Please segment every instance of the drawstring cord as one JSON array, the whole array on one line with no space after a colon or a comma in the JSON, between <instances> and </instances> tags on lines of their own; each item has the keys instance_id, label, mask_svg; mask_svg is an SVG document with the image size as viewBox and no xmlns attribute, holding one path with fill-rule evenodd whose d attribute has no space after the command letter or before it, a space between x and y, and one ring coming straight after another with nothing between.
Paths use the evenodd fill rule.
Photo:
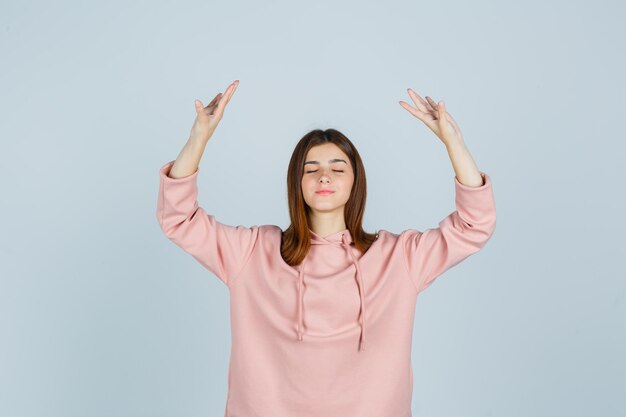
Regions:
<instances>
[{"instance_id":1,"label":"drawstring cord","mask_svg":"<svg viewBox=\"0 0 626 417\"><path fill-rule=\"evenodd\" d=\"M354 255L350 248L350 244L344 232L342 235L342 243L330 242L312 242L312 244L339 244L343 246L351 257L356 269L356 279L358 286L360 301L360 315L359 320L361 331L359 345L359 351L365 351L365 299L361 270L358 261ZM302 263L299 270L298 289L298 340L303 341L304 326L303 321L303 316L304 302L303 297L304 275L304 269L307 259L305 258Z\"/></svg>"}]
</instances>

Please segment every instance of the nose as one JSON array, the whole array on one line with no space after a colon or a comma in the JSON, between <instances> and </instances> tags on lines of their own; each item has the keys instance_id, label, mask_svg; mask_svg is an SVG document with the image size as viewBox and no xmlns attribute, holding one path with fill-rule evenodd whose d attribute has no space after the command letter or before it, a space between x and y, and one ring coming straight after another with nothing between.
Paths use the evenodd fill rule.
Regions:
<instances>
[{"instance_id":1,"label":"nose","mask_svg":"<svg viewBox=\"0 0 626 417\"><path fill-rule=\"evenodd\" d=\"M326 183L331 182L334 175L330 166L326 167L319 167L320 172L318 174L320 175L319 180L320 183Z\"/></svg>"}]
</instances>

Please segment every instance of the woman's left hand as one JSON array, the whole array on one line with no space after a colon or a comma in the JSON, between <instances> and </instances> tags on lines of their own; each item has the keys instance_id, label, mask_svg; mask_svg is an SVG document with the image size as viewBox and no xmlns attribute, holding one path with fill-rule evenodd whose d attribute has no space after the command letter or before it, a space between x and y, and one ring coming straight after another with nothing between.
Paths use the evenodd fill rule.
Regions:
<instances>
[{"instance_id":1,"label":"woman's left hand","mask_svg":"<svg viewBox=\"0 0 626 417\"><path fill-rule=\"evenodd\" d=\"M444 102L440 101L438 104L426 95L427 102L411 89L407 88L409 95L417 107L416 109L403 101L398 102L417 118L423 122L436 134L446 147L458 144L463 142L463 137L461 132L453 117L446 111Z\"/></svg>"}]
</instances>

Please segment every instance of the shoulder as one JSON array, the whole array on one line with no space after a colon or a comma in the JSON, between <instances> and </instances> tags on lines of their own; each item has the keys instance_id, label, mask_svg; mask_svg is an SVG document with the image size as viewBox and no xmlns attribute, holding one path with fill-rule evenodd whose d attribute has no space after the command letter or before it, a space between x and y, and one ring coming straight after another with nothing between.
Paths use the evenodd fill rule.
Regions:
<instances>
[{"instance_id":1,"label":"shoulder","mask_svg":"<svg viewBox=\"0 0 626 417\"><path fill-rule=\"evenodd\" d=\"M379 248L379 250L387 250L396 246L399 241L401 237L401 233L396 233L392 231L383 229L379 229L376 233L376 239L372 246L372 247Z\"/></svg>"},{"instance_id":2,"label":"shoulder","mask_svg":"<svg viewBox=\"0 0 626 417\"><path fill-rule=\"evenodd\" d=\"M412 239L418 238L423 232L419 230L415 229L406 229L399 232L395 232L387 230L382 229L378 231L377 237L377 241L381 241L380 244L381 247L394 248L403 244Z\"/></svg>"},{"instance_id":3,"label":"shoulder","mask_svg":"<svg viewBox=\"0 0 626 417\"><path fill-rule=\"evenodd\" d=\"M282 235L283 231L278 225L270 224L266 224L258 226L259 242L262 246L267 247L272 247L276 245L276 244L280 245L282 240Z\"/></svg>"},{"instance_id":4,"label":"shoulder","mask_svg":"<svg viewBox=\"0 0 626 417\"><path fill-rule=\"evenodd\" d=\"M271 224L267 224L259 226L259 233L262 234L268 238L272 238L281 237L283 232L281 228L277 225Z\"/></svg>"},{"instance_id":5,"label":"shoulder","mask_svg":"<svg viewBox=\"0 0 626 417\"><path fill-rule=\"evenodd\" d=\"M398 239L400 235L391 231L383 229L378 229L376 235L377 240L386 241L391 241L396 240Z\"/></svg>"}]
</instances>

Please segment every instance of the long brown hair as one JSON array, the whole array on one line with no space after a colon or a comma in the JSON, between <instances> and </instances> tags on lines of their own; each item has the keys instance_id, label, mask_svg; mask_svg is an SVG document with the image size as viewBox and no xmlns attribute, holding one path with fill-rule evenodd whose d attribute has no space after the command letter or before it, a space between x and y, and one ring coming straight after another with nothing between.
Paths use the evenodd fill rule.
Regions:
<instances>
[{"instance_id":1,"label":"long brown hair","mask_svg":"<svg viewBox=\"0 0 626 417\"><path fill-rule=\"evenodd\" d=\"M349 158L354 174L354 180L352 189L344 211L344 218L347 228L351 234L354 246L364 254L379 235L368 233L362 229L362 221L365 209L367 191L365 170L359 154L352 142L344 135L336 129L315 129L304 135L297 144L292 154L287 173L288 203L291 225L282 233L281 254L286 263L292 266L299 265L303 260L308 252L311 245L310 241L309 208L304 199L301 185L306 155L312 147L328 143L332 143L339 147Z\"/></svg>"}]
</instances>

